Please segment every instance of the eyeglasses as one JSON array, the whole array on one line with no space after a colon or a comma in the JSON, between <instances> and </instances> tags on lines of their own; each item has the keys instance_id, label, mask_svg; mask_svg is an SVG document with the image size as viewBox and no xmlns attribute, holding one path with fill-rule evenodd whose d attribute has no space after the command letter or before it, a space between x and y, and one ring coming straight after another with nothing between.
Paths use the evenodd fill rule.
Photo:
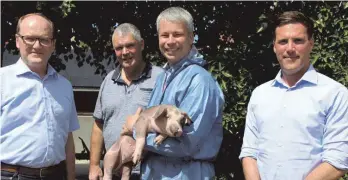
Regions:
<instances>
[{"instance_id":1,"label":"eyeglasses","mask_svg":"<svg viewBox=\"0 0 348 180\"><path fill-rule=\"evenodd\" d=\"M40 45L43 46L49 46L51 45L54 38L42 38L27 36L23 36L19 34L16 35L19 36L23 41L26 45L28 45L33 46L36 42L38 40Z\"/></svg>"}]
</instances>

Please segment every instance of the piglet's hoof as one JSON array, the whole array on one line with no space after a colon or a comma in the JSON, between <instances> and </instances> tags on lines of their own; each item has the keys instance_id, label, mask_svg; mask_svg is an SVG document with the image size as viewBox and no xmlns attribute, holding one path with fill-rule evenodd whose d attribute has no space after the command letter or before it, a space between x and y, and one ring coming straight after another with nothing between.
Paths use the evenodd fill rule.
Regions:
<instances>
[{"instance_id":1,"label":"piglet's hoof","mask_svg":"<svg viewBox=\"0 0 348 180\"><path fill-rule=\"evenodd\" d=\"M140 160L140 155L136 154L138 155L133 155L133 164L138 164Z\"/></svg>"}]
</instances>

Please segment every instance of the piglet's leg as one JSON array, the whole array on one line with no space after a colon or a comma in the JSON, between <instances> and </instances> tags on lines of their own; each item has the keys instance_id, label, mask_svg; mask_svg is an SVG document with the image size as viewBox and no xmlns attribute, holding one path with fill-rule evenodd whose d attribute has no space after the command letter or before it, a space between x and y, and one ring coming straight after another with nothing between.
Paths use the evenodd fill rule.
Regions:
<instances>
[{"instance_id":1,"label":"piglet's leg","mask_svg":"<svg viewBox=\"0 0 348 180\"><path fill-rule=\"evenodd\" d=\"M132 162L129 162L127 163L122 166L122 176L121 180L129 180L131 175L132 166Z\"/></svg>"},{"instance_id":2,"label":"piglet's leg","mask_svg":"<svg viewBox=\"0 0 348 180\"><path fill-rule=\"evenodd\" d=\"M145 142L145 137L136 137L136 145L135 150L133 156L133 163L136 164L140 161L142 154L143 148L144 150Z\"/></svg>"},{"instance_id":3,"label":"piglet's leg","mask_svg":"<svg viewBox=\"0 0 348 180\"><path fill-rule=\"evenodd\" d=\"M168 136L168 135L163 134L159 134L159 136L158 134L154 140L155 144L158 145L162 143Z\"/></svg>"},{"instance_id":4,"label":"piglet's leg","mask_svg":"<svg viewBox=\"0 0 348 180\"><path fill-rule=\"evenodd\" d=\"M113 170L115 165L118 166L120 165L121 159L121 153L120 138L119 140L115 142L112 146L107 152L104 157L103 165L104 167L104 173L103 180L112 180L112 170Z\"/></svg>"},{"instance_id":5,"label":"piglet's leg","mask_svg":"<svg viewBox=\"0 0 348 180\"><path fill-rule=\"evenodd\" d=\"M113 169L117 170L124 164L132 161L132 155L134 151L135 147L135 141L132 137L128 136L121 136L117 142L111 147L105 155L104 160L104 180L111 180L112 176L112 171Z\"/></svg>"}]
</instances>

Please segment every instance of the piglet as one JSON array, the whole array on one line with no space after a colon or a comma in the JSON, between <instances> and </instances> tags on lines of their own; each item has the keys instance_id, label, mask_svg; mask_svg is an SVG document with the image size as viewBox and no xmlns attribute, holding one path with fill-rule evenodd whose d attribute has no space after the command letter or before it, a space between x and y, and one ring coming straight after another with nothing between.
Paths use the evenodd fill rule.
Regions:
<instances>
[{"instance_id":1,"label":"piglet","mask_svg":"<svg viewBox=\"0 0 348 180\"><path fill-rule=\"evenodd\" d=\"M156 144L160 144L168 137L178 137L182 136L183 132L183 126L192 124L191 120L187 114L181 111L176 107L172 105L162 105L155 106L141 112L138 118L135 122L133 127L135 128L136 136L136 141L132 137L132 128L127 126L125 123L123 126L120 138L117 140L107 152L104 157L104 180L112 180L112 170L118 170L122 165L122 180L127 180L130 178L130 174L132 166L131 162L137 164L140 160L142 156L143 151L145 144L147 133L152 132L159 133L154 140Z\"/></svg>"}]
</instances>

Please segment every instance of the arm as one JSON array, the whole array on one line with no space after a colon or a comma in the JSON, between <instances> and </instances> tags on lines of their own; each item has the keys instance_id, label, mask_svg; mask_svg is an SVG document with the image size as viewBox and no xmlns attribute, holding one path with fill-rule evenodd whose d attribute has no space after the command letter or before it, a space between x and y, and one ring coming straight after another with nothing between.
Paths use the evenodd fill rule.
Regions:
<instances>
[{"instance_id":1,"label":"arm","mask_svg":"<svg viewBox=\"0 0 348 180\"><path fill-rule=\"evenodd\" d=\"M68 135L68 137L65 148L66 154L66 161L67 179L70 180L74 180L75 178L75 151L73 139L73 135L71 131Z\"/></svg>"},{"instance_id":2,"label":"arm","mask_svg":"<svg viewBox=\"0 0 348 180\"><path fill-rule=\"evenodd\" d=\"M154 144L154 140L157 134L152 133L148 135L146 142L147 143L145 148L148 150L162 155L176 157L190 157L201 148L202 141L209 135L212 130L213 125L222 123L222 112L224 100L223 95L217 83L212 78L208 78L203 76L197 75L192 80L188 89L183 96L182 100L178 105L181 110L187 113L194 123L183 129L186 134L179 138L167 138L161 145L157 146ZM222 140L222 134L219 140L217 136L216 141Z\"/></svg>"},{"instance_id":3,"label":"arm","mask_svg":"<svg viewBox=\"0 0 348 180\"><path fill-rule=\"evenodd\" d=\"M101 85L98 95L93 116L95 120L93 124L90 143L90 158L89 175L89 179L92 180L101 180L103 175L103 173L100 167L101 152L102 152L104 142L102 133L103 127L103 112L102 114L103 106L102 98L104 86L108 78L105 78L102 84Z\"/></svg>"},{"instance_id":4,"label":"arm","mask_svg":"<svg viewBox=\"0 0 348 180\"><path fill-rule=\"evenodd\" d=\"M243 140L243 143L241 153L239 158L242 160L242 163L244 175L247 180L253 180L257 179L260 180L260 174L257 165L257 157L256 155L258 151L258 129L255 116L253 110L253 106L254 100L253 95L252 95L249 102L247 110L247 114L246 118L245 129Z\"/></svg>"},{"instance_id":5,"label":"arm","mask_svg":"<svg viewBox=\"0 0 348 180\"><path fill-rule=\"evenodd\" d=\"M90 145L91 143L90 152L90 160L89 175L89 179L95 180L100 179L102 178L103 174L101 169L99 166L100 161L101 157L101 153L103 146L102 126L104 125L96 120L93 125L92 129L91 140Z\"/></svg>"},{"instance_id":6,"label":"arm","mask_svg":"<svg viewBox=\"0 0 348 180\"><path fill-rule=\"evenodd\" d=\"M311 172L309 174L305 180L326 179L330 180L333 179L337 179L342 176L347 172L348 168L348 104L348 91L345 87L341 87L338 91L336 95L332 97L332 99L329 104L330 105L328 113L326 117L326 123L324 131L323 142L323 148L322 163Z\"/></svg>"},{"instance_id":7,"label":"arm","mask_svg":"<svg viewBox=\"0 0 348 180\"><path fill-rule=\"evenodd\" d=\"M330 180L337 180L344 175L347 171L342 170L338 169L326 162L323 162L317 167L307 176L305 180L323 180L321 179Z\"/></svg>"},{"instance_id":8,"label":"arm","mask_svg":"<svg viewBox=\"0 0 348 180\"><path fill-rule=\"evenodd\" d=\"M250 157L245 157L242 159L242 163L244 175L246 180L261 180L257 166L257 161L254 159Z\"/></svg>"}]
</instances>

